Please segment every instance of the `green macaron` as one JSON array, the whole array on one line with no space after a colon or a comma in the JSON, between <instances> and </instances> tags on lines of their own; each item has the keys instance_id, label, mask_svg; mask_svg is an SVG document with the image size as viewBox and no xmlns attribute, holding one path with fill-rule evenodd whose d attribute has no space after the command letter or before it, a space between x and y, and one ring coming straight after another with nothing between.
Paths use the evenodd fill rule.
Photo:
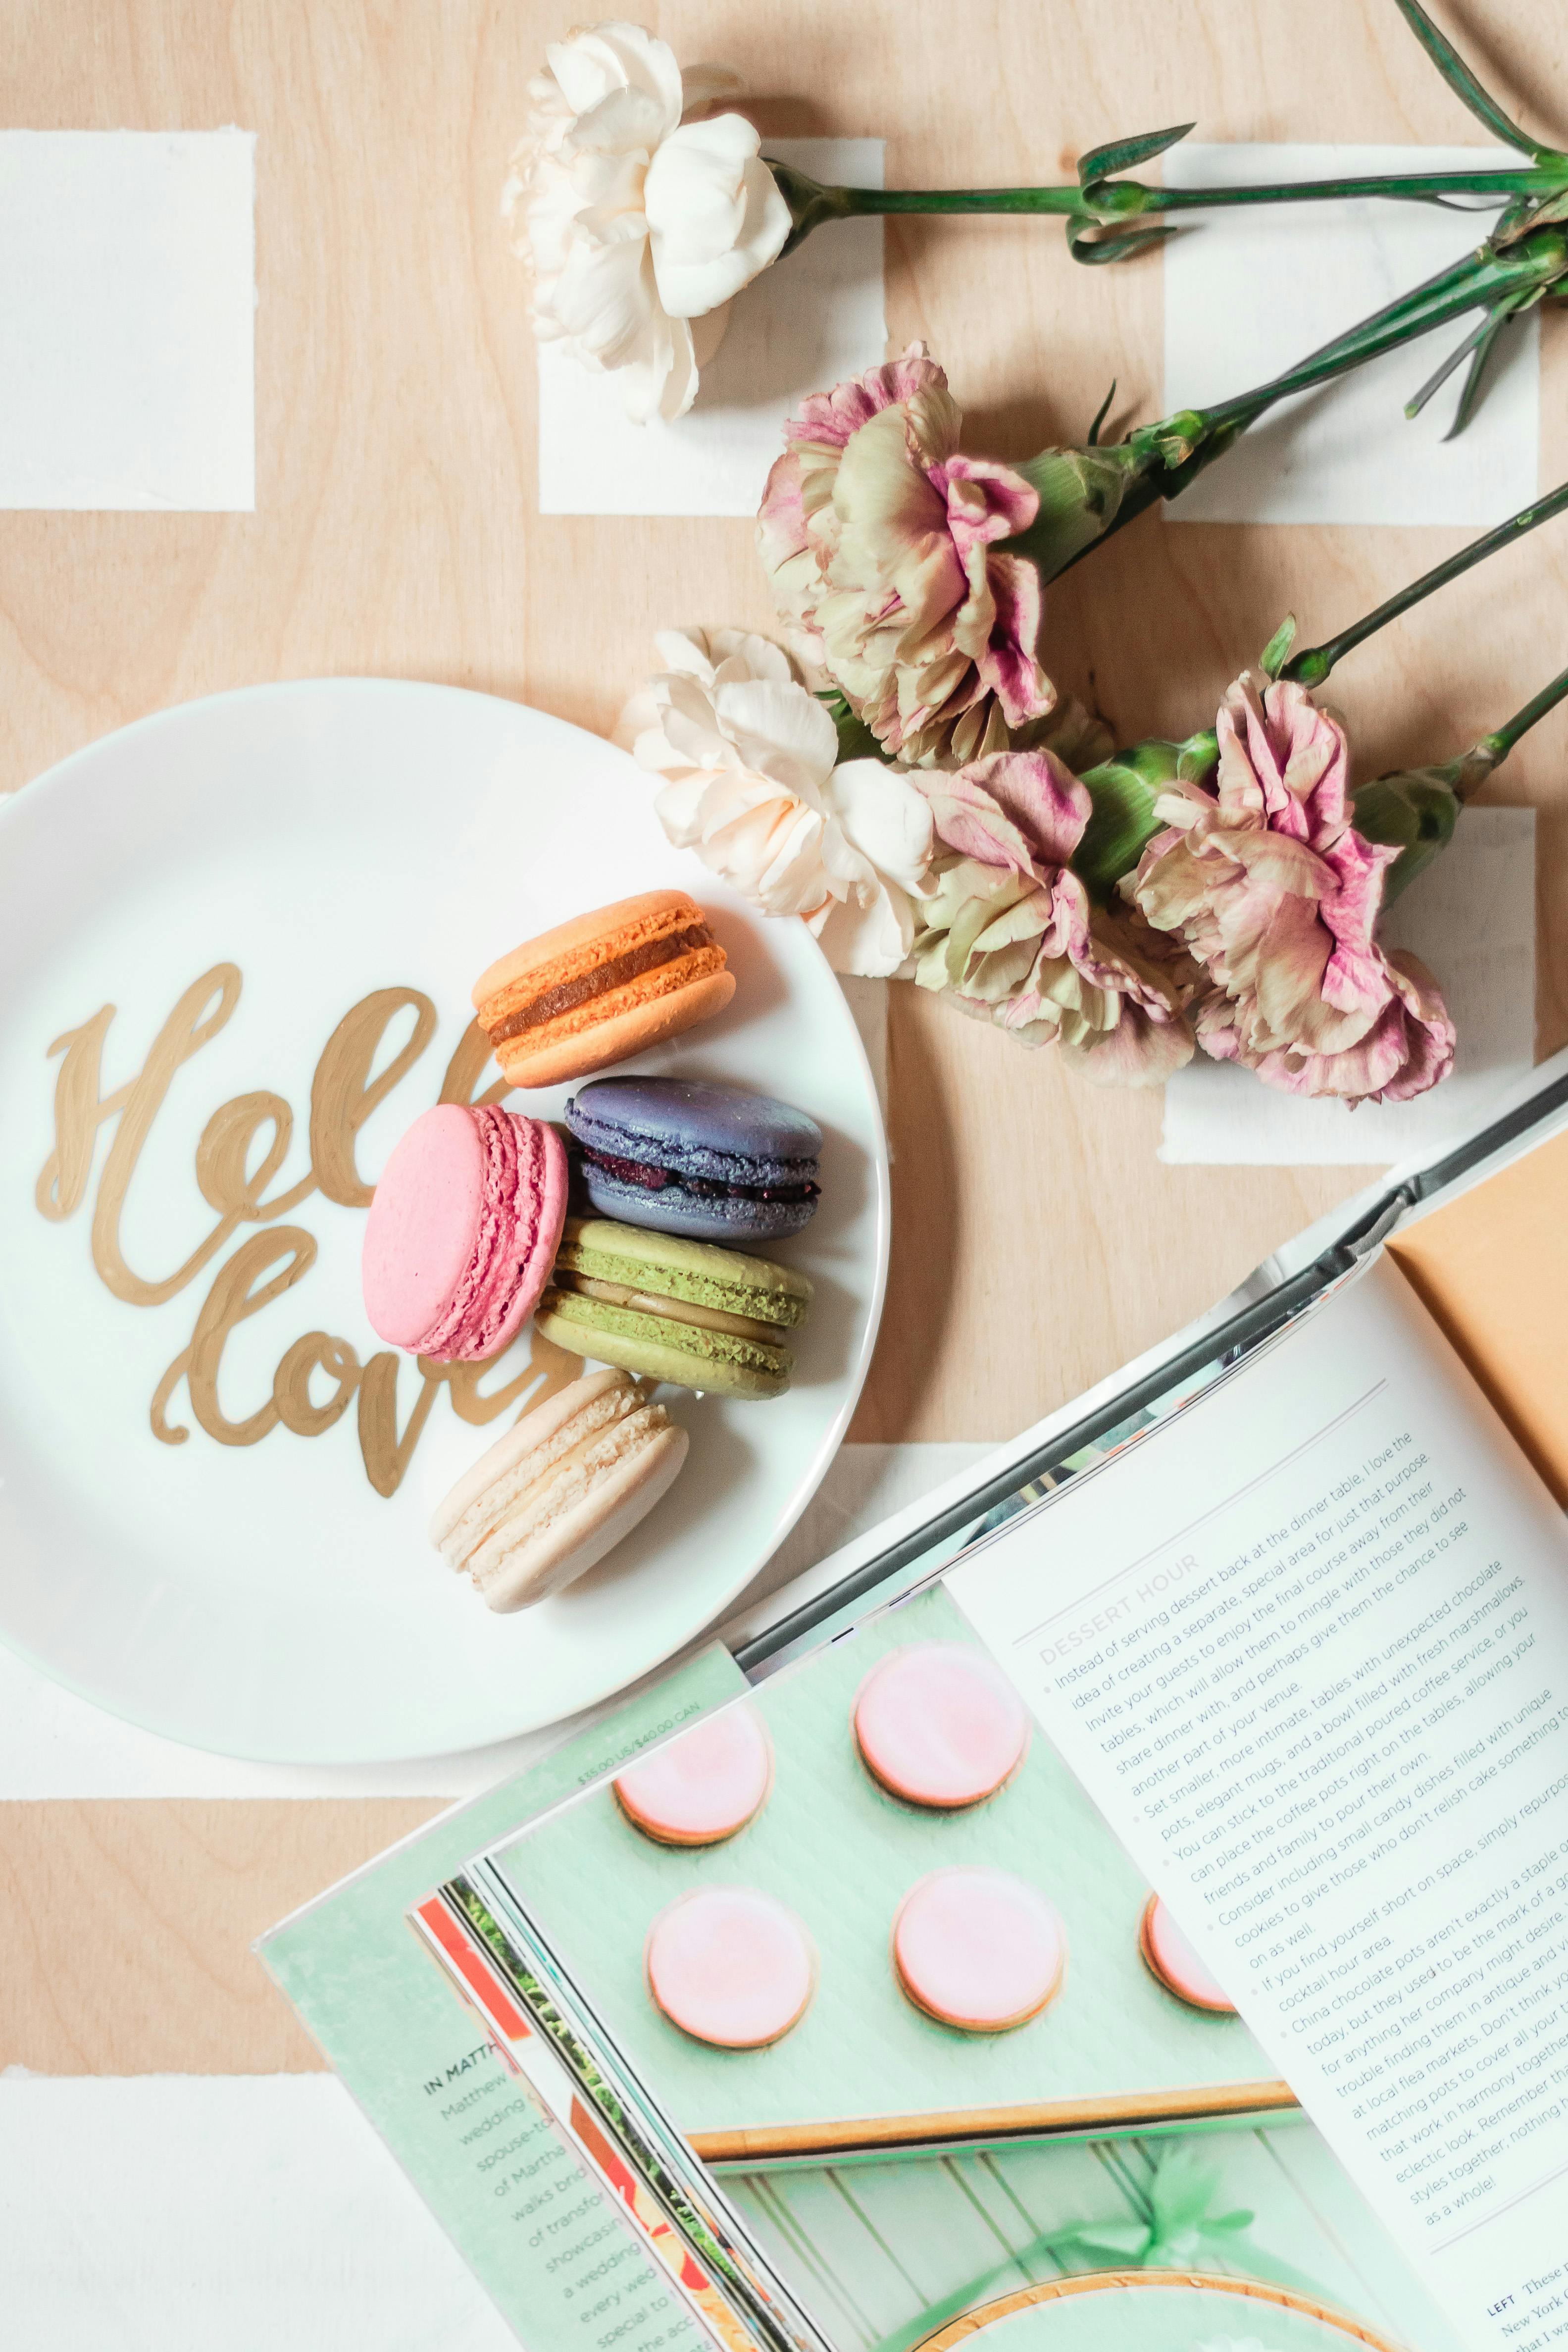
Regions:
<instances>
[{"instance_id":1,"label":"green macaron","mask_svg":"<svg viewBox=\"0 0 1568 2352\"><path fill-rule=\"evenodd\" d=\"M567 1219L553 1273L535 1316L538 1329L569 1351L652 1378L716 1394L756 1399L779 1395L789 1387L794 1360L783 1336L805 1321L812 1289L805 1276L760 1257L601 1219Z\"/></svg>"}]
</instances>

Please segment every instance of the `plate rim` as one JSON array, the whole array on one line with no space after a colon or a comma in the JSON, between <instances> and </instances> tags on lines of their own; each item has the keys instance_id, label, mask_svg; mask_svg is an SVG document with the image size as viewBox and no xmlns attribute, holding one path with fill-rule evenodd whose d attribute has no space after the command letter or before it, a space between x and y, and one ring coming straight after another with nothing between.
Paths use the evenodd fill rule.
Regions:
<instances>
[{"instance_id":1,"label":"plate rim","mask_svg":"<svg viewBox=\"0 0 1568 2352\"><path fill-rule=\"evenodd\" d=\"M265 1766L361 1770L473 1754L522 1738L550 1734L713 1641L738 1601L788 1538L816 1496L858 1409L879 1336L890 1267L892 1212L890 1160L885 1117L859 1026L845 997L844 1009L856 1066L873 1115L872 1185L875 1263L856 1353L844 1373L843 1394L800 1480L794 1506L777 1522L770 1549L726 1591L696 1625L628 1676L615 1672L578 1696L570 1712L506 1731L486 1734L465 1746L422 1745L345 1755L197 1740L151 1714L108 1697L47 1662L0 1622L0 1645L47 1682L132 1728L200 1753ZM0 839L20 804L51 795L110 743L177 726L190 715L223 706L368 692L497 705L630 757L608 738L516 697L437 680L352 672L256 681L166 704L93 737L0 798ZM827 965L820 942L807 931L816 956Z\"/></svg>"}]
</instances>

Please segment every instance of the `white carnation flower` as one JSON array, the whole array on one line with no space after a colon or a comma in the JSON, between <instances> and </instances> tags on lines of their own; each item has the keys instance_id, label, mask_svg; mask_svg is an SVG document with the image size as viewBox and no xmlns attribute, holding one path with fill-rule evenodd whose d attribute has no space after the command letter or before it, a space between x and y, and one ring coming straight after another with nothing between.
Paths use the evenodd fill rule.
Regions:
<instances>
[{"instance_id":1,"label":"white carnation flower","mask_svg":"<svg viewBox=\"0 0 1568 2352\"><path fill-rule=\"evenodd\" d=\"M725 68L698 66L684 76L669 47L640 26L612 21L578 30L547 48L547 68L530 81L531 112L503 192L502 207L516 248L532 267L534 328L590 369L622 373L627 410L637 421L682 415L695 397L699 370L723 337L727 300L777 257L791 229L789 209L760 155L758 133L733 112L699 121L687 119L738 86Z\"/></svg>"},{"instance_id":2,"label":"white carnation flower","mask_svg":"<svg viewBox=\"0 0 1568 2352\"><path fill-rule=\"evenodd\" d=\"M654 803L666 834L766 913L805 919L837 971L870 976L890 976L909 955L915 934L915 901L926 895L934 837L931 804L903 771L872 758L839 762L837 729L786 654L768 638L737 630L662 632L655 641L664 669L627 706L616 732L643 765L665 779Z\"/></svg>"}]
</instances>

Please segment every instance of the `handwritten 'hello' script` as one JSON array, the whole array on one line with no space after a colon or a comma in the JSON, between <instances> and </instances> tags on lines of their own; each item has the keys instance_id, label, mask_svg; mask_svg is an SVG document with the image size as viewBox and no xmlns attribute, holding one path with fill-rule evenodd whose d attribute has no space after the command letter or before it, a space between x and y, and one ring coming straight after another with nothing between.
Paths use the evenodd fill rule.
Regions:
<instances>
[{"instance_id":1,"label":"handwritten 'hello' script","mask_svg":"<svg viewBox=\"0 0 1568 2352\"><path fill-rule=\"evenodd\" d=\"M191 1432L169 1413L182 1382L195 1423L225 1446L252 1446L278 1426L308 1439L329 1431L357 1400L357 1431L366 1475L377 1494L390 1497L402 1482L438 1392L444 1387L460 1419L476 1426L491 1423L528 1391L535 1403L581 1375L582 1362L534 1332L530 1362L512 1380L487 1395L479 1387L488 1365L416 1360L421 1386L400 1429L397 1393L400 1357L389 1349L362 1361L350 1341L319 1329L304 1332L281 1354L269 1393L238 1419L219 1403L219 1379L228 1334L298 1285L319 1255L316 1238L301 1223L282 1223L316 1194L349 1209L366 1209L373 1196L355 1160L359 1129L422 1058L437 1027L433 1002L413 987L383 987L361 999L338 1024L317 1062L308 1100L309 1172L275 1198L266 1197L289 1154L295 1115L278 1094L260 1089L225 1101L207 1120L195 1145L195 1181L215 1220L176 1268L152 1276L133 1269L123 1249L120 1228L132 1180L175 1073L225 1028L239 1002L243 982L237 966L223 961L187 987L162 1025L140 1071L105 1094L102 1061L117 1008L110 1003L49 1045L48 1057L63 1056L55 1088L55 1147L37 1179L36 1205L53 1223L73 1217L90 1184L99 1126L116 1122L94 1199L90 1239L94 1269L115 1298L144 1309L166 1305L218 1260L188 1340L161 1376L150 1407L153 1433L167 1445L183 1444ZM489 1058L489 1042L476 1022L465 1033L448 1064L438 1100L467 1104ZM413 1032L372 1076L378 1054L392 1024L412 1011ZM503 1079L476 1098L493 1103L509 1091ZM263 1228L221 1256L241 1227Z\"/></svg>"}]
</instances>

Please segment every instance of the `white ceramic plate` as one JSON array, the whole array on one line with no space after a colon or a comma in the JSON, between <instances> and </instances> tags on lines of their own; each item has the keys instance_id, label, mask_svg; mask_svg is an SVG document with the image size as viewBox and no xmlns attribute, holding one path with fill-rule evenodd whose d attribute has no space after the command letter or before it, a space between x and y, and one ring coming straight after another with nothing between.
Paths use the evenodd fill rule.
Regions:
<instances>
[{"instance_id":1,"label":"white ceramic plate","mask_svg":"<svg viewBox=\"0 0 1568 2352\"><path fill-rule=\"evenodd\" d=\"M459 1750L556 1719L626 1684L681 1646L742 1590L804 1507L845 1431L874 1340L889 1245L886 1153L872 1078L841 989L803 925L758 919L663 839L646 776L595 737L507 701L428 685L353 680L265 687L189 705L139 723L70 758L0 810L0 1635L37 1665L105 1707L191 1744L275 1760L371 1760ZM305 1381L298 1342L330 1334L363 1365L381 1352L359 1296L362 1207L324 1196L374 1179L400 1133L436 1096L470 1014L470 982L495 955L575 912L669 882L694 889L710 911L739 982L729 1012L636 1064L754 1084L809 1110L824 1129L823 1202L810 1228L781 1249L817 1286L792 1390L779 1401L740 1404L666 1392L694 1440L682 1479L641 1530L567 1593L518 1617L496 1617L427 1545L431 1507L521 1406L479 1428L437 1384L395 1492L375 1492L361 1449L361 1418L384 1480L393 1446L384 1362L368 1381L339 1353L349 1394L335 1423L308 1435L272 1418L276 1382L296 1421L326 1413L342 1383L319 1369ZM434 1009L430 1042L352 1132L364 1079L349 1075L380 1015L350 1011L379 991L419 992ZM209 1255L180 1281L284 1129L288 1143L256 1202L298 1197L264 1221L232 1221ZM65 1217L37 1205L59 1115L65 1132ZM392 1003L371 1080L413 1039L417 1006ZM396 1362L396 1428L406 1434L423 1381L408 1357ZM224 966L237 974L187 999L183 1056L169 1024L186 991ZM482 1386L529 1375L530 1331ZM527 1097L528 1110L558 1115L564 1090ZM165 1438L152 1423L162 1382Z\"/></svg>"}]
</instances>

